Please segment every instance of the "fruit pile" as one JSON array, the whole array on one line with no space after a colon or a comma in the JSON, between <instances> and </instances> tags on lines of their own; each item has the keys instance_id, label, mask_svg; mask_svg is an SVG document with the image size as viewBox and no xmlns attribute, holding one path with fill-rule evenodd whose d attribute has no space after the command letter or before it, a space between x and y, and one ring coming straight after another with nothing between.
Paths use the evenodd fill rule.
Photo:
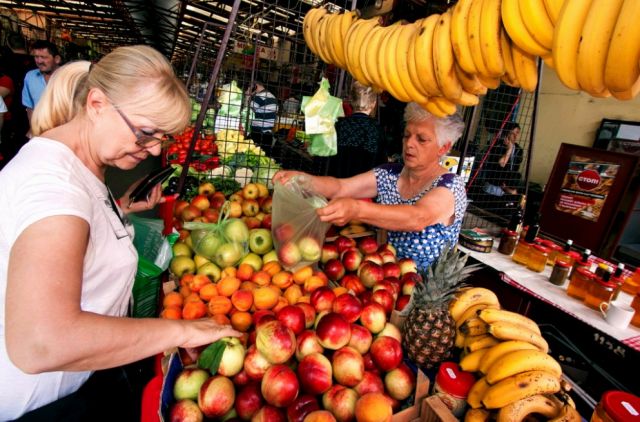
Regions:
<instances>
[{"instance_id":1,"label":"fruit pile","mask_svg":"<svg viewBox=\"0 0 640 422\"><path fill-rule=\"evenodd\" d=\"M559 363L548 354L548 345L542 336L538 325L532 320L522 315L501 309L498 299L492 291L482 288L470 288L457 294L448 308L457 328L456 346L464 349L460 363L461 370L476 373L479 378L469 391L467 401L471 409L467 413L465 421L486 421L495 416L499 422L524 420L529 414L536 413L555 420L581 421L572 401L563 389L562 371Z\"/></svg>"},{"instance_id":2,"label":"fruit pile","mask_svg":"<svg viewBox=\"0 0 640 422\"><path fill-rule=\"evenodd\" d=\"M570 89L581 89L593 96L602 97L612 96L625 100L633 98L640 89L640 39L635 32L635 24L640 18L640 6L636 0L510 0L461 0L442 14L434 14L412 23L398 22L384 27L379 18L359 19L354 12L331 13L325 8L313 8L306 14L303 24L303 33L307 46L326 63L331 63L346 70L361 83L378 91L385 90L402 102L415 101L436 116L454 114L457 105L471 106L478 103L478 96L498 87L500 82L529 91L535 90L538 80L537 62L539 56L556 71L561 81Z\"/></svg>"}]
</instances>

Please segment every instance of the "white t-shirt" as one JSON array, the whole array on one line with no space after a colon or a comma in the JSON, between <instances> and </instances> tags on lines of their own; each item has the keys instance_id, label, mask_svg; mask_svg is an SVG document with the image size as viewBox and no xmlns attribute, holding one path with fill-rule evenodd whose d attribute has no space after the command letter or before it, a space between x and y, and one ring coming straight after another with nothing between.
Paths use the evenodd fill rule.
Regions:
<instances>
[{"instance_id":1,"label":"white t-shirt","mask_svg":"<svg viewBox=\"0 0 640 422\"><path fill-rule=\"evenodd\" d=\"M41 137L37 137L29 141L18 154L0 173L0 420L14 419L26 412L40 407L74 392L88 379L92 372L51 372L33 375L22 373L8 358L5 340L5 305L8 259L12 246L21 233L30 225L46 217L58 215L70 215L79 217L87 221L90 227L90 236L84 261L81 304L83 310L105 315L124 316L128 308L137 265L137 254L132 243L131 235L111 206L106 186L62 143ZM47 274L33 274L43 283L47 282Z\"/></svg>"},{"instance_id":2,"label":"white t-shirt","mask_svg":"<svg viewBox=\"0 0 640 422\"><path fill-rule=\"evenodd\" d=\"M4 113L8 111L7 106L6 108L6 103L4 101L3 97L0 96L0 113Z\"/></svg>"}]
</instances>

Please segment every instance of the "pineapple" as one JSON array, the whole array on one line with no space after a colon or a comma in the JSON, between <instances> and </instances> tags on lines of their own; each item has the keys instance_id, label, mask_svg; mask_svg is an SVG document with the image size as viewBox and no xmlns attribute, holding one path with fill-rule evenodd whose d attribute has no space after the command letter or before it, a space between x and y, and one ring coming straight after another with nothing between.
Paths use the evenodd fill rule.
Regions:
<instances>
[{"instance_id":1,"label":"pineapple","mask_svg":"<svg viewBox=\"0 0 640 422\"><path fill-rule=\"evenodd\" d=\"M461 282L479 266L465 267L468 255L461 253L455 248L444 248L439 258L426 272L421 274L423 281L415 285L410 301L400 315L406 317L403 326L403 348L410 359L424 369L430 369L451 357L456 335L456 325L448 310L449 304L455 293L461 286Z\"/></svg>"}]
</instances>

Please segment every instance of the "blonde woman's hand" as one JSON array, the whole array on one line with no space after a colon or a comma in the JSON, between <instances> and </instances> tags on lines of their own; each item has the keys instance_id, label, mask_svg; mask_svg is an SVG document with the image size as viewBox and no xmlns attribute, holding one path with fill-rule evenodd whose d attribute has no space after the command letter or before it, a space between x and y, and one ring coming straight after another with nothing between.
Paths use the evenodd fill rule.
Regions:
<instances>
[{"instance_id":1,"label":"blonde woman's hand","mask_svg":"<svg viewBox=\"0 0 640 422\"><path fill-rule=\"evenodd\" d=\"M222 325L209 318L204 318L204 319L189 321L182 321L185 325L186 340L178 347L191 348L209 344L214 342L224 337L240 337L242 333L234 329L229 325Z\"/></svg>"},{"instance_id":2,"label":"blonde woman's hand","mask_svg":"<svg viewBox=\"0 0 640 422\"><path fill-rule=\"evenodd\" d=\"M154 208L159 203L166 202L162 194L162 188L160 184L156 185L150 192L146 199L146 200L139 201L129 204L129 197L131 193L142 180L142 178L129 187L125 193L119 201L122 209L125 214L133 212L140 212L150 210Z\"/></svg>"},{"instance_id":3,"label":"blonde woman's hand","mask_svg":"<svg viewBox=\"0 0 640 422\"><path fill-rule=\"evenodd\" d=\"M351 221L357 218L358 209L361 204L359 200L348 198L339 198L337 199L332 199L327 206L318 209L317 213L321 221L331 223L340 226L346 225Z\"/></svg>"}]
</instances>

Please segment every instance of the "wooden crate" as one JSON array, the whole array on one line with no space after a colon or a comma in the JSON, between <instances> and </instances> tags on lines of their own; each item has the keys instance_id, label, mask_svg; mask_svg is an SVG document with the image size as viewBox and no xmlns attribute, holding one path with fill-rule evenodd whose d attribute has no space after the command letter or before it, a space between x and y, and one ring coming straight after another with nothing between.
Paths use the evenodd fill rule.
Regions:
<instances>
[{"instance_id":1,"label":"wooden crate","mask_svg":"<svg viewBox=\"0 0 640 422\"><path fill-rule=\"evenodd\" d=\"M438 396L433 395L423 399L420 412L420 422L458 422L459 420L454 416L450 410Z\"/></svg>"}]
</instances>

